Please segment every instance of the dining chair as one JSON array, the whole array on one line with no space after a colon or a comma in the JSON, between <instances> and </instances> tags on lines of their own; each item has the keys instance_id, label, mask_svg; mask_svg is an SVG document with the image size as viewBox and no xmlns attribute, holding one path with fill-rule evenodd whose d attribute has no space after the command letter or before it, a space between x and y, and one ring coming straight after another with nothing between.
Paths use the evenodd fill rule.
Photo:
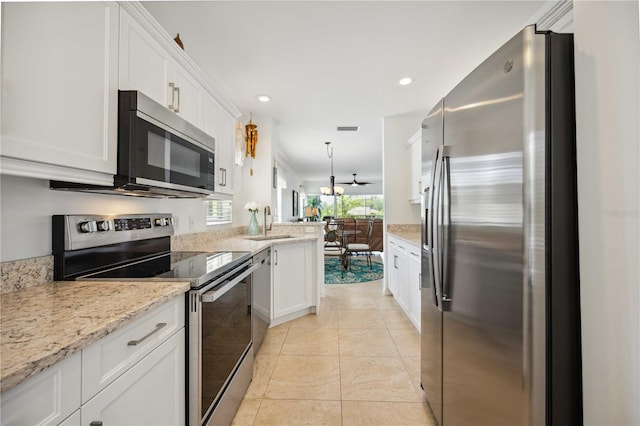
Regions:
<instances>
[{"instance_id":1,"label":"dining chair","mask_svg":"<svg viewBox=\"0 0 640 426\"><path fill-rule=\"evenodd\" d=\"M344 279L344 272L348 266L348 260L346 256L347 251L342 242L344 241L344 222L332 219L325 224L325 235L324 256L338 256L340 261L341 275Z\"/></svg>"},{"instance_id":2,"label":"dining chair","mask_svg":"<svg viewBox=\"0 0 640 426\"><path fill-rule=\"evenodd\" d=\"M372 271L372 264L371 255L372 253L371 244L373 233L374 223L374 219L369 219L367 224L367 228L365 236L364 242L360 242L348 243L346 246L346 256L348 257L354 254L366 254L367 264ZM350 265L349 259L347 262L350 269Z\"/></svg>"}]
</instances>

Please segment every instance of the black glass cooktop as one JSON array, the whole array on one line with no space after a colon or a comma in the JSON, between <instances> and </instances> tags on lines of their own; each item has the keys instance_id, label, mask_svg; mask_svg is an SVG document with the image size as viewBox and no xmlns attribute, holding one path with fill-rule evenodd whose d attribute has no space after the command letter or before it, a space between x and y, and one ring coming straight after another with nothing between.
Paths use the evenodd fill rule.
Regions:
<instances>
[{"instance_id":1,"label":"black glass cooktop","mask_svg":"<svg viewBox=\"0 0 640 426\"><path fill-rule=\"evenodd\" d=\"M191 281L191 287L198 287L227 272L252 257L250 252L236 252L226 251L224 252L173 252L107 269L103 271L89 274L77 278L80 279L124 279L151 278L185 280Z\"/></svg>"}]
</instances>

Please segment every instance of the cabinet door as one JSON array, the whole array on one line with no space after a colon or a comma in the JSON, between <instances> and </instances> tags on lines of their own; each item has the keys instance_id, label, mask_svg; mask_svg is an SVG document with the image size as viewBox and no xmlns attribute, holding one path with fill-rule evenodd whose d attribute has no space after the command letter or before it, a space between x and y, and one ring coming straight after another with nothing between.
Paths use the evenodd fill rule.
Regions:
<instances>
[{"instance_id":1,"label":"cabinet door","mask_svg":"<svg viewBox=\"0 0 640 426\"><path fill-rule=\"evenodd\" d=\"M422 165L421 162L422 155L421 148L421 133L419 130L409 141L410 144L408 148L409 149L411 173L410 190L411 191L409 199L410 203L419 203L421 200L422 185L421 170Z\"/></svg>"},{"instance_id":2,"label":"cabinet door","mask_svg":"<svg viewBox=\"0 0 640 426\"><path fill-rule=\"evenodd\" d=\"M203 128L202 106L204 90L196 80L182 67L173 61L174 72L172 81L175 83L175 101L176 107L174 111L192 124L201 129Z\"/></svg>"},{"instance_id":3,"label":"cabinet door","mask_svg":"<svg viewBox=\"0 0 640 426\"><path fill-rule=\"evenodd\" d=\"M398 285L398 292L396 296L396 300L404 311L408 314L409 308L409 299L408 266L408 261L406 249L406 244L398 241L397 249L398 247L396 264Z\"/></svg>"},{"instance_id":4,"label":"cabinet door","mask_svg":"<svg viewBox=\"0 0 640 426\"><path fill-rule=\"evenodd\" d=\"M16 425L58 424L80 407L81 365L81 354L79 352L46 369L35 376L2 394L1 417L0 424L7 426Z\"/></svg>"},{"instance_id":5,"label":"cabinet door","mask_svg":"<svg viewBox=\"0 0 640 426\"><path fill-rule=\"evenodd\" d=\"M184 328L175 334L115 381L81 407L82 424L87 426L96 421L100 421L105 425L185 425L185 369Z\"/></svg>"},{"instance_id":6,"label":"cabinet door","mask_svg":"<svg viewBox=\"0 0 640 426\"><path fill-rule=\"evenodd\" d=\"M2 3L2 157L36 162L114 175L116 170L119 6L115 3L86 2L54 2L50 3ZM72 177L65 180L83 181Z\"/></svg>"},{"instance_id":7,"label":"cabinet door","mask_svg":"<svg viewBox=\"0 0 640 426\"><path fill-rule=\"evenodd\" d=\"M274 246L272 260L274 277L273 284L273 301L274 305L273 314L274 318L290 314L312 305L311 282L311 243L303 242L299 243L283 244Z\"/></svg>"},{"instance_id":8,"label":"cabinet door","mask_svg":"<svg viewBox=\"0 0 640 426\"><path fill-rule=\"evenodd\" d=\"M420 288L421 282L421 265L420 252L417 248L411 247L408 249L409 255L408 279L409 313L409 318L419 332L420 330L420 326L421 292Z\"/></svg>"},{"instance_id":9,"label":"cabinet door","mask_svg":"<svg viewBox=\"0 0 640 426\"><path fill-rule=\"evenodd\" d=\"M215 171L216 177L215 191L218 192L233 195L233 175L235 132L235 119L211 96L205 93L203 104L203 130L215 138L215 155L216 167Z\"/></svg>"},{"instance_id":10,"label":"cabinet door","mask_svg":"<svg viewBox=\"0 0 640 426\"><path fill-rule=\"evenodd\" d=\"M174 90L169 84L173 76L174 62L159 43L154 40L143 27L138 24L126 11L122 10L120 12L119 86L120 90L139 90L159 103L171 109L176 102Z\"/></svg>"},{"instance_id":11,"label":"cabinet door","mask_svg":"<svg viewBox=\"0 0 640 426\"><path fill-rule=\"evenodd\" d=\"M220 113L218 116L218 137L216 140L216 158L219 159L218 164L217 172L222 175L217 180L223 183L216 188L220 192L228 194L233 194L233 177L234 155L235 129L235 120L227 111L220 107Z\"/></svg>"},{"instance_id":12,"label":"cabinet door","mask_svg":"<svg viewBox=\"0 0 640 426\"><path fill-rule=\"evenodd\" d=\"M397 298L398 292L398 257L399 257L396 239L388 238L387 263L388 267L387 276L387 283L389 291Z\"/></svg>"}]
</instances>

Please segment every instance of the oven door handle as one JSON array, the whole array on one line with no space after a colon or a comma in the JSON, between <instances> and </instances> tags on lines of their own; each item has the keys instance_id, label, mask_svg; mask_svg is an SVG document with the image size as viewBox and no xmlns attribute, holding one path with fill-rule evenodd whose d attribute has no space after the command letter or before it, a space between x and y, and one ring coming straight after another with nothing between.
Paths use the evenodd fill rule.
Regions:
<instances>
[{"instance_id":1,"label":"oven door handle","mask_svg":"<svg viewBox=\"0 0 640 426\"><path fill-rule=\"evenodd\" d=\"M256 270L262 265L256 263L240 275L236 277L232 280L222 284L211 290L203 294L201 299L203 303L210 303L215 301L221 297L235 286Z\"/></svg>"}]
</instances>

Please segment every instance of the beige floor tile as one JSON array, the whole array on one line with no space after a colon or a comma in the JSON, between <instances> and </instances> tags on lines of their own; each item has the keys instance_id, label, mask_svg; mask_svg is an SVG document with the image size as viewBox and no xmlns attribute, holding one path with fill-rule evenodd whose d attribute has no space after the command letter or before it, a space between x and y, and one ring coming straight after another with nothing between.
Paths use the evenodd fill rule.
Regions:
<instances>
[{"instance_id":1,"label":"beige floor tile","mask_svg":"<svg viewBox=\"0 0 640 426\"><path fill-rule=\"evenodd\" d=\"M309 314L294 320L290 322L290 329L299 328L338 328L337 317L337 311L334 309L323 309L320 314Z\"/></svg>"},{"instance_id":2,"label":"beige floor tile","mask_svg":"<svg viewBox=\"0 0 640 426\"><path fill-rule=\"evenodd\" d=\"M359 310L363 309L370 310L376 310L378 307L376 301L376 297L373 295L366 293L356 294L344 297L338 300L338 309L342 310L349 309Z\"/></svg>"},{"instance_id":3,"label":"beige floor tile","mask_svg":"<svg viewBox=\"0 0 640 426\"><path fill-rule=\"evenodd\" d=\"M295 328L291 327L284 342L281 352L282 355L333 355L335 356L339 354L338 345L338 328L321 328L315 329Z\"/></svg>"},{"instance_id":4,"label":"beige floor tile","mask_svg":"<svg viewBox=\"0 0 640 426\"><path fill-rule=\"evenodd\" d=\"M338 328L387 328L382 317L378 310L338 310Z\"/></svg>"},{"instance_id":5,"label":"beige floor tile","mask_svg":"<svg viewBox=\"0 0 640 426\"><path fill-rule=\"evenodd\" d=\"M414 357L420 357L421 345L420 336L415 329L413 328L408 330L404 329L390 329L389 331L394 342L401 356L409 358Z\"/></svg>"},{"instance_id":6,"label":"beige floor tile","mask_svg":"<svg viewBox=\"0 0 640 426\"><path fill-rule=\"evenodd\" d=\"M421 390L420 384L421 382L421 359L413 357L409 358L402 357L405 367L414 386L417 390Z\"/></svg>"},{"instance_id":7,"label":"beige floor tile","mask_svg":"<svg viewBox=\"0 0 640 426\"><path fill-rule=\"evenodd\" d=\"M419 425L430 426L434 425L429 409L426 403L387 402L355 401L344 401L342 406L343 422L343 426L355 426L362 425L373 426L392 425L396 426L405 425L410 426Z\"/></svg>"},{"instance_id":8,"label":"beige floor tile","mask_svg":"<svg viewBox=\"0 0 640 426\"><path fill-rule=\"evenodd\" d=\"M415 389L401 358L397 357L340 357L341 392L342 400L405 402L418 402L422 401L422 395Z\"/></svg>"},{"instance_id":9,"label":"beige floor tile","mask_svg":"<svg viewBox=\"0 0 640 426\"><path fill-rule=\"evenodd\" d=\"M394 342L388 330L384 329L339 329L339 334L340 356L370 356L393 357L399 357L400 355Z\"/></svg>"},{"instance_id":10,"label":"beige floor tile","mask_svg":"<svg viewBox=\"0 0 640 426\"><path fill-rule=\"evenodd\" d=\"M382 296L376 301L377 303L378 309L383 310L396 310L400 309L400 307L392 295L384 295L386 296Z\"/></svg>"},{"instance_id":11,"label":"beige floor tile","mask_svg":"<svg viewBox=\"0 0 640 426\"><path fill-rule=\"evenodd\" d=\"M392 309L380 310L380 313L388 329L396 329L415 330L415 328L402 310L398 308L399 309Z\"/></svg>"},{"instance_id":12,"label":"beige floor tile","mask_svg":"<svg viewBox=\"0 0 640 426\"><path fill-rule=\"evenodd\" d=\"M338 356L299 356L279 355L264 397L272 399L305 399L340 400L340 362Z\"/></svg>"},{"instance_id":13,"label":"beige floor tile","mask_svg":"<svg viewBox=\"0 0 640 426\"><path fill-rule=\"evenodd\" d=\"M254 424L254 421L259 408L260 407L261 399L250 399L245 397L242 401L234 418L232 422L232 426L250 426Z\"/></svg>"},{"instance_id":14,"label":"beige floor tile","mask_svg":"<svg viewBox=\"0 0 640 426\"><path fill-rule=\"evenodd\" d=\"M289 324L284 324L274 327L268 329L258 353L266 355L268 354L275 355L279 354L283 343L286 336L289 330Z\"/></svg>"},{"instance_id":15,"label":"beige floor tile","mask_svg":"<svg viewBox=\"0 0 640 426\"><path fill-rule=\"evenodd\" d=\"M262 355L262 354L255 357L254 362L254 369L253 378L245 395L245 398L261 398L263 397L277 361L277 356L271 355Z\"/></svg>"},{"instance_id":16,"label":"beige floor tile","mask_svg":"<svg viewBox=\"0 0 640 426\"><path fill-rule=\"evenodd\" d=\"M276 426L285 425L341 425L341 405L340 401L298 400L270 400L263 400L256 417L254 425L272 425Z\"/></svg>"}]
</instances>

